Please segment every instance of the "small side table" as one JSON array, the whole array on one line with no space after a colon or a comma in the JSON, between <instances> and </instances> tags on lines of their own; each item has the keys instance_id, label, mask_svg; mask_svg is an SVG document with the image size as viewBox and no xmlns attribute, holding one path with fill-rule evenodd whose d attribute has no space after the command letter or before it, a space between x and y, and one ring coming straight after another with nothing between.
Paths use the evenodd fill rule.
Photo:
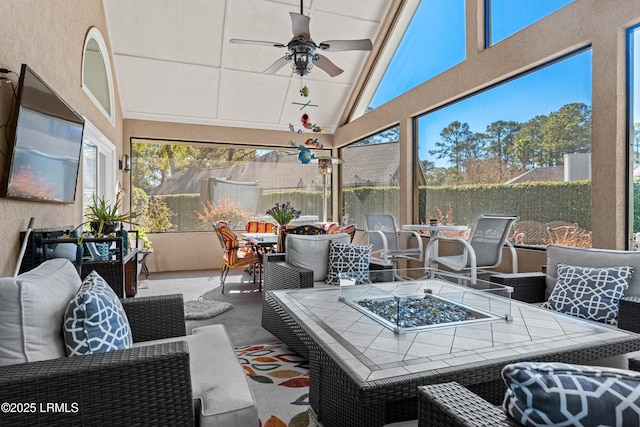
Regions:
<instances>
[{"instance_id":1,"label":"small side table","mask_svg":"<svg viewBox=\"0 0 640 427\"><path fill-rule=\"evenodd\" d=\"M148 279L149 272L148 268L146 264L146 257L153 253L153 249L141 248L142 249L138 249L138 254L142 255L140 256L138 260L141 266L142 271L145 275L145 279Z\"/></svg>"}]
</instances>

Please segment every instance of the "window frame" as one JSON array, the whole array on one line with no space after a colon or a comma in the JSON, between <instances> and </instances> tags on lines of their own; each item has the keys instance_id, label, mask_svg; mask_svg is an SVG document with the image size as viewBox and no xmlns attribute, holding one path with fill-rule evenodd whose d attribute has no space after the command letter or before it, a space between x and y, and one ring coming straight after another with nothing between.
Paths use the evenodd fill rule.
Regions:
<instances>
[{"instance_id":1,"label":"window frame","mask_svg":"<svg viewBox=\"0 0 640 427\"><path fill-rule=\"evenodd\" d=\"M84 42L82 56L81 86L82 90L92 102L109 121L113 125L115 125L114 103L115 99L113 85L113 78L111 70L111 65L107 51L106 44L101 33L96 27L92 27L88 32ZM87 71L85 68L85 61L88 45L91 40L94 40L98 45L105 68L105 72L107 88L109 99L110 111L107 111L91 90L85 83L85 76Z\"/></svg>"},{"instance_id":2,"label":"window frame","mask_svg":"<svg viewBox=\"0 0 640 427\"><path fill-rule=\"evenodd\" d=\"M96 191L93 193L111 203L115 203L117 185L116 180L116 146L85 117L85 125L83 137L83 193L83 213L88 206L84 200L85 188L86 190L84 176L86 172L86 159L84 155L84 144L89 144L96 147L97 152L96 157Z\"/></svg>"}]
</instances>

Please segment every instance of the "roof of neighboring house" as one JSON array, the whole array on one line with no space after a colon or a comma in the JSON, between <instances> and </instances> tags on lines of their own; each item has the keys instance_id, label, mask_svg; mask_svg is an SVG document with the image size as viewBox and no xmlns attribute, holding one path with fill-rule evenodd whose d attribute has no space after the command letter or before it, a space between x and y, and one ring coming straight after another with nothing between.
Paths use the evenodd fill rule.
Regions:
<instances>
[{"instance_id":1,"label":"roof of neighboring house","mask_svg":"<svg viewBox=\"0 0 640 427\"><path fill-rule=\"evenodd\" d=\"M274 150L242 164L209 169L177 172L149 192L150 195L200 193L201 180L215 177L240 182L258 182L262 190L286 190L297 189L320 190L323 180L315 163L303 164L298 160L297 151L286 152ZM396 142L385 144L376 144L354 147L344 150L343 177L344 186L384 185L397 184L399 169L399 148Z\"/></svg>"},{"instance_id":2,"label":"roof of neighboring house","mask_svg":"<svg viewBox=\"0 0 640 427\"><path fill-rule=\"evenodd\" d=\"M530 182L547 182L564 181L564 166L553 166L551 167L540 167L532 169L520 175L505 182L505 184L512 184Z\"/></svg>"},{"instance_id":3,"label":"roof of neighboring house","mask_svg":"<svg viewBox=\"0 0 640 427\"><path fill-rule=\"evenodd\" d=\"M370 144L350 147L343 151L342 157L345 162L342 169L342 181L344 187L362 186L371 185L377 186L386 185L398 185L399 173L399 146L397 142L392 143Z\"/></svg>"}]
</instances>

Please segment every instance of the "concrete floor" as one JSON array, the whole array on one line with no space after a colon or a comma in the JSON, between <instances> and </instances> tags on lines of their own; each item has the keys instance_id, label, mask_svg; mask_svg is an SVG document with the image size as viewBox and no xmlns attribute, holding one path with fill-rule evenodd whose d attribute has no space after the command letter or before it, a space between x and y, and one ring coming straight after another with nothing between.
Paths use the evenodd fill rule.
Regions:
<instances>
[{"instance_id":1,"label":"concrete floor","mask_svg":"<svg viewBox=\"0 0 640 427\"><path fill-rule=\"evenodd\" d=\"M222 294L220 284L220 270L208 270L177 272L151 273L147 279L140 275L137 297L182 293L185 301L194 300L201 298L205 300L225 301L233 304L234 308L210 319L196 321L186 320L187 333L198 327L211 324L224 324L234 346L271 343L279 341L261 326L262 294L258 289L258 284L254 284L252 276L239 269L235 269L230 271L225 284L225 294Z\"/></svg>"}]
</instances>

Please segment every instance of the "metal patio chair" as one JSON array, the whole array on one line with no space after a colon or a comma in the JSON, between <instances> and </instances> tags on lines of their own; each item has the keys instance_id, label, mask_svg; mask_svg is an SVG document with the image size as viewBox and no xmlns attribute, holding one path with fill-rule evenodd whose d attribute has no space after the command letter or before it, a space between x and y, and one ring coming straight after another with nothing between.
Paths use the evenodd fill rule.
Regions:
<instances>
[{"instance_id":1,"label":"metal patio chair","mask_svg":"<svg viewBox=\"0 0 640 427\"><path fill-rule=\"evenodd\" d=\"M502 260L502 250L505 245L509 248L512 258L512 267L513 273L517 273L517 254L514 247L507 239L510 230L513 224L519 218L515 216L489 215L482 215L474 224L468 240L453 238L439 237L431 239L426 249L426 255L425 268L428 269L433 265L441 264L450 269L460 272L468 272L472 278L472 283L476 284L478 272L499 266ZM433 250L437 246L436 242L444 241L455 242L461 246L462 254L446 256L441 256Z\"/></svg>"}]
</instances>

